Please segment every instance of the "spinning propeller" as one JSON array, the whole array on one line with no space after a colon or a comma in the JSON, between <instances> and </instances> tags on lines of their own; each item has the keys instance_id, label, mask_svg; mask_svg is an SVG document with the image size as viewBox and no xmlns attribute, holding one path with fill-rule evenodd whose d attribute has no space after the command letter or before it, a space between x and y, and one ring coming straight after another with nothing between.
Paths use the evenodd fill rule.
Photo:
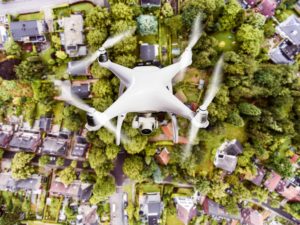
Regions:
<instances>
[{"instance_id":1,"label":"spinning propeller","mask_svg":"<svg viewBox=\"0 0 300 225\"><path fill-rule=\"evenodd\" d=\"M113 47L115 45L131 35L135 32L135 29L132 29L128 30L119 34L108 38L98 50L89 56L88 56L82 60L78 61L72 65L72 67L68 69L68 73L72 74L72 71L78 71L78 70L82 71L82 69L86 69L102 54L106 52L106 49Z\"/></svg>"}]
</instances>

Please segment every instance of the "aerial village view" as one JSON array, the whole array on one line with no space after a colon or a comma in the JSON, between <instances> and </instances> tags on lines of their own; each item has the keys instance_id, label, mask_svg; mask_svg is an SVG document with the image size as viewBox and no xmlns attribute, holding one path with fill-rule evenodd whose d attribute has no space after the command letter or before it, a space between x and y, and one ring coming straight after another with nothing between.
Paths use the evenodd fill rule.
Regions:
<instances>
[{"instance_id":1,"label":"aerial village view","mask_svg":"<svg viewBox=\"0 0 300 225\"><path fill-rule=\"evenodd\" d=\"M0 225L211 225L300 225L300 1L293 0L46 0L1 0L0 8Z\"/></svg>"}]
</instances>

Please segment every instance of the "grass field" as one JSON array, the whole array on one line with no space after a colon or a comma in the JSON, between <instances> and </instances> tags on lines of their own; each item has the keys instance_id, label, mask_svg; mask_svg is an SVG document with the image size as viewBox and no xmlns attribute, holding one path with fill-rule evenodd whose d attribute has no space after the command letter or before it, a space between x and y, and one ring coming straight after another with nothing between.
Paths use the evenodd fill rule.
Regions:
<instances>
[{"instance_id":1,"label":"grass field","mask_svg":"<svg viewBox=\"0 0 300 225\"><path fill-rule=\"evenodd\" d=\"M61 124L61 123L63 119L63 114L64 104L63 102L59 102L54 106L53 110L54 116L53 124Z\"/></svg>"},{"instance_id":2,"label":"grass field","mask_svg":"<svg viewBox=\"0 0 300 225\"><path fill-rule=\"evenodd\" d=\"M21 21L36 20L43 20L44 18L44 13L42 12L36 12L38 13L23 14L19 15L17 19Z\"/></svg>"},{"instance_id":3,"label":"grass field","mask_svg":"<svg viewBox=\"0 0 300 225\"><path fill-rule=\"evenodd\" d=\"M40 56L43 62L43 63L48 64L48 63L51 58L51 54L52 54L56 51L52 48L48 48L48 49L42 52L41 52Z\"/></svg>"},{"instance_id":4,"label":"grass field","mask_svg":"<svg viewBox=\"0 0 300 225\"><path fill-rule=\"evenodd\" d=\"M233 32L225 31L227 32L219 32L214 34L213 36L218 42L218 49L224 51L229 51L234 50L235 46L235 34L231 33Z\"/></svg>"},{"instance_id":5,"label":"grass field","mask_svg":"<svg viewBox=\"0 0 300 225\"><path fill-rule=\"evenodd\" d=\"M139 187L140 193L158 192L161 192L161 187L158 185L157 184L145 183L146 184L141 184Z\"/></svg>"},{"instance_id":6,"label":"grass field","mask_svg":"<svg viewBox=\"0 0 300 225\"><path fill-rule=\"evenodd\" d=\"M84 11L85 15L86 14L93 8L94 8L93 4L86 2L82 2L84 3L79 3L71 5L70 8L72 12L80 12Z\"/></svg>"}]
</instances>

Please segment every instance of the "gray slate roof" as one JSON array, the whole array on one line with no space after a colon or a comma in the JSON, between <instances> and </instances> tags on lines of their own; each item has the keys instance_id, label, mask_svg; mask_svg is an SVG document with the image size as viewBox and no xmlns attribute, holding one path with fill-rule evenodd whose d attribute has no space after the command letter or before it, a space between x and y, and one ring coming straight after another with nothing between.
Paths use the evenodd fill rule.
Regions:
<instances>
[{"instance_id":1,"label":"gray slate roof","mask_svg":"<svg viewBox=\"0 0 300 225\"><path fill-rule=\"evenodd\" d=\"M88 98L90 94L90 85L88 84L82 84L80 85L72 86L71 88L72 92L81 98Z\"/></svg>"},{"instance_id":2,"label":"gray slate roof","mask_svg":"<svg viewBox=\"0 0 300 225\"><path fill-rule=\"evenodd\" d=\"M14 40L16 41L20 41L25 37L32 37L39 36L43 34L40 29L39 26L39 21L33 20L29 21L25 21L11 22L10 25L10 30Z\"/></svg>"},{"instance_id":3,"label":"gray slate roof","mask_svg":"<svg viewBox=\"0 0 300 225\"><path fill-rule=\"evenodd\" d=\"M45 153L54 155L58 155L62 156L66 154L67 146L67 140L63 139L50 137L46 137L43 143L42 148L42 152Z\"/></svg>"},{"instance_id":4,"label":"gray slate roof","mask_svg":"<svg viewBox=\"0 0 300 225\"><path fill-rule=\"evenodd\" d=\"M140 58L144 61L153 61L155 58L155 46L153 45L147 45L143 44L141 45L140 46Z\"/></svg>"},{"instance_id":5,"label":"gray slate roof","mask_svg":"<svg viewBox=\"0 0 300 225\"><path fill-rule=\"evenodd\" d=\"M79 61L72 61L68 63L68 68L67 70L69 74L74 76L83 75L89 75L89 68L85 68L81 66L82 67L75 66L81 61L77 60Z\"/></svg>"},{"instance_id":6,"label":"gray slate roof","mask_svg":"<svg viewBox=\"0 0 300 225\"><path fill-rule=\"evenodd\" d=\"M52 118L41 117L39 121L39 128L44 131L50 131L51 129Z\"/></svg>"},{"instance_id":7,"label":"gray slate roof","mask_svg":"<svg viewBox=\"0 0 300 225\"><path fill-rule=\"evenodd\" d=\"M83 157L85 154L88 148L88 143L85 138L78 136L76 138L76 143L75 141L74 147L72 151L72 155L74 156Z\"/></svg>"},{"instance_id":8,"label":"gray slate roof","mask_svg":"<svg viewBox=\"0 0 300 225\"><path fill-rule=\"evenodd\" d=\"M293 44L298 45L300 44L300 19L294 14L290 16L276 27L276 31L282 35L284 37L288 38Z\"/></svg>"},{"instance_id":9,"label":"gray slate roof","mask_svg":"<svg viewBox=\"0 0 300 225\"><path fill-rule=\"evenodd\" d=\"M15 134L9 144L9 147L14 148L16 148L27 151L35 151L39 142L39 137L37 134L31 133L26 133L19 132Z\"/></svg>"},{"instance_id":10,"label":"gray slate roof","mask_svg":"<svg viewBox=\"0 0 300 225\"><path fill-rule=\"evenodd\" d=\"M237 163L237 157L235 156L228 155L217 152L214 162L214 165L217 167L227 171L231 173L232 172L235 170Z\"/></svg>"}]
</instances>

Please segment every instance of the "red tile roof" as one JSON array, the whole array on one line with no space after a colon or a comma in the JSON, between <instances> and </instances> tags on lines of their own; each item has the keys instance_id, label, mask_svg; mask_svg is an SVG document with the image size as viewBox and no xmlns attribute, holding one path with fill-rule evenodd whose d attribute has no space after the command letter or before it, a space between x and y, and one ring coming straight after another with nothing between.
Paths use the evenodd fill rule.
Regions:
<instances>
[{"instance_id":1,"label":"red tile roof","mask_svg":"<svg viewBox=\"0 0 300 225\"><path fill-rule=\"evenodd\" d=\"M275 14L275 10L277 6L277 4L275 0L264 0L256 7L255 11L256 11L260 13L266 17L271 17Z\"/></svg>"},{"instance_id":2,"label":"red tile roof","mask_svg":"<svg viewBox=\"0 0 300 225\"><path fill-rule=\"evenodd\" d=\"M166 149L168 148L163 148L163 149L160 153L156 155L156 158L159 163L163 165L167 165L170 159L170 154L168 150Z\"/></svg>"},{"instance_id":3,"label":"red tile roof","mask_svg":"<svg viewBox=\"0 0 300 225\"><path fill-rule=\"evenodd\" d=\"M279 183L281 179L281 176L275 172L273 170L271 174L269 177L265 182L264 184L266 188L270 191L274 191L277 186Z\"/></svg>"}]
</instances>

